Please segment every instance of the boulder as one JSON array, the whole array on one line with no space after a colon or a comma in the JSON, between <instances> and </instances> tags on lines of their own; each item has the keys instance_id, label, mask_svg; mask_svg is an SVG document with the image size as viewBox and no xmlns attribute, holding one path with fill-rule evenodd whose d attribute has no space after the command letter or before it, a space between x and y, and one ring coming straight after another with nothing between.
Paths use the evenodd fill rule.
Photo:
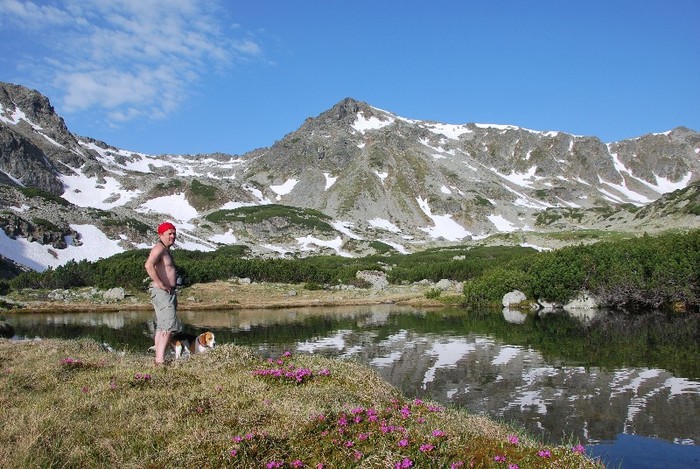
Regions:
<instances>
[{"instance_id":1,"label":"boulder","mask_svg":"<svg viewBox=\"0 0 700 469\"><path fill-rule=\"evenodd\" d=\"M454 285L454 282L448 279L442 279L435 284L435 288L444 291L451 289Z\"/></svg>"},{"instance_id":2,"label":"boulder","mask_svg":"<svg viewBox=\"0 0 700 469\"><path fill-rule=\"evenodd\" d=\"M370 284L372 289L377 290L381 290L387 287L389 283L384 272L380 271L370 270L363 271L358 271L356 274L356 278L367 282Z\"/></svg>"},{"instance_id":3,"label":"boulder","mask_svg":"<svg viewBox=\"0 0 700 469\"><path fill-rule=\"evenodd\" d=\"M601 307L599 301L587 292L580 292L577 297L562 307L567 310L574 309L597 309Z\"/></svg>"},{"instance_id":4,"label":"boulder","mask_svg":"<svg viewBox=\"0 0 700 469\"><path fill-rule=\"evenodd\" d=\"M122 301L125 297L125 292L124 288L120 287L116 287L108 290L103 293L103 299L107 301Z\"/></svg>"},{"instance_id":5,"label":"boulder","mask_svg":"<svg viewBox=\"0 0 700 469\"><path fill-rule=\"evenodd\" d=\"M502 305L507 308L513 305L518 305L527 299L525 294L518 290L513 290L513 291L506 293L503 297L502 301Z\"/></svg>"}]
</instances>

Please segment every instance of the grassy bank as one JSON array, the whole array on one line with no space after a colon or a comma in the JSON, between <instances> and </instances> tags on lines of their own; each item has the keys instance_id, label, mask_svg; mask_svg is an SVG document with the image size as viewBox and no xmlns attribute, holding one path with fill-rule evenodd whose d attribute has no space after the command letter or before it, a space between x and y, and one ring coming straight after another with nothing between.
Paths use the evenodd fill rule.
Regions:
<instances>
[{"instance_id":1,"label":"grassy bank","mask_svg":"<svg viewBox=\"0 0 700 469\"><path fill-rule=\"evenodd\" d=\"M581 448L544 446L486 418L406 399L368 368L350 362L305 355L283 356L271 361L263 360L246 348L225 344L207 353L160 368L153 367L150 355L106 352L92 340L69 341L53 340L14 342L0 338L0 467L251 467L368 468L437 467L522 467L594 468L603 466L578 453Z\"/></svg>"}]
</instances>

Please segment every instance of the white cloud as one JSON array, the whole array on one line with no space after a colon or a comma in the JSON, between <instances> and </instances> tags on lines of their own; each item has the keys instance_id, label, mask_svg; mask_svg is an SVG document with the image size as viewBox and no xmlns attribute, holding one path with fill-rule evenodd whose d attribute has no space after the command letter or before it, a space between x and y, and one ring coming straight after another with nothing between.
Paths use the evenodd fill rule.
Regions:
<instances>
[{"instance_id":1,"label":"white cloud","mask_svg":"<svg viewBox=\"0 0 700 469\"><path fill-rule=\"evenodd\" d=\"M57 89L63 113L96 110L107 119L108 126L140 117L163 118L180 106L188 97L189 89L197 85L205 74L212 70L223 70L239 59L261 57L264 51L254 38L245 37L223 13L220 2L200 2L196 0L177 0L164 3L150 0L68 0L48 5L30 1L0 0L0 14L3 26L12 27L18 40L34 45L23 63L24 67L35 70L36 76Z\"/></svg>"}]
</instances>

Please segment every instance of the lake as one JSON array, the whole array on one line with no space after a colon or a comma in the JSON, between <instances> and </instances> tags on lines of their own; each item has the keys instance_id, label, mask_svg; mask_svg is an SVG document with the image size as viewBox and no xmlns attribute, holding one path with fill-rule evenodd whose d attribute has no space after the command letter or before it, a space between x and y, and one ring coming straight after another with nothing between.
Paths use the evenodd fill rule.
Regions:
<instances>
[{"instance_id":1,"label":"lake","mask_svg":"<svg viewBox=\"0 0 700 469\"><path fill-rule=\"evenodd\" d=\"M568 443L576 439L587 446L588 453L601 458L609 467L636 468L700 468L700 322L697 315L667 315L659 313L636 315L608 312L525 314L513 310L472 312L457 308L425 310L389 305L381 306L190 312L178 312L187 332L214 331L218 342L251 346L263 356L277 356L285 351L317 354L354 360L368 365L409 397L421 398L459 407L519 426L549 443ZM118 350L145 351L152 343L152 311L111 313L3 314L19 336L30 337L93 338Z\"/></svg>"}]
</instances>

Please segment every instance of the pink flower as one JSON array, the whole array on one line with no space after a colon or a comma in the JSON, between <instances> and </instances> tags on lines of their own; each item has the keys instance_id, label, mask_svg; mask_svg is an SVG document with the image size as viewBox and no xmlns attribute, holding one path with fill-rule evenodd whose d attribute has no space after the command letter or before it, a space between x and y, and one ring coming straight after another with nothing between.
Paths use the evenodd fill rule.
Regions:
<instances>
[{"instance_id":1,"label":"pink flower","mask_svg":"<svg viewBox=\"0 0 700 469\"><path fill-rule=\"evenodd\" d=\"M285 351L283 354L284 357L289 357L293 354L289 351Z\"/></svg>"},{"instance_id":2,"label":"pink flower","mask_svg":"<svg viewBox=\"0 0 700 469\"><path fill-rule=\"evenodd\" d=\"M354 454L354 456L355 460L359 461L363 457L363 453L359 451L355 451Z\"/></svg>"},{"instance_id":3,"label":"pink flower","mask_svg":"<svg viewBox=\"0 0 700 469\"><path fill-rule=\"evenodd\" d=\"M369 433L360 433L358 436L358 438L362 441L367 440L369 437Z\"/></svg>"},{"instance_id":4,"label":"pink flower","mask_svg":"<svg viewBox=\"0 0 700 469\"><path fill-rule=\"evenodd\" d=\"M350 440L349 440L345 442L344 446L349 448L354 446L354 442Z\"/></svg>"},{"instance_id":5,"label":"pink flower","mask_svg":"<svg viewBox=\"0 0 700 469\"><path fill-rule=\"evenodd\" d=\"M428 452L432 451L435 447L434 445L430 444L422 444L419 449L420 451L425 453Z\"/></svg>"},{"instance_id":6,"label":"pink flower","mask_svg":"<svg viewBox=\"0 0 700 469\"><path fill-rule=\"evenodd\" d=\"M87 393L89 392L89 388L86 386L85 386L81 388L81 390L83 393Z\"/></svg>"},{"instance_id":7,"label":"pink flower","mask_svg":"<svg viewBox=\"0 0 700 469\"><path fill-rule=\"evenodd\" d=\"M494 457L494 461L497 462L504 462L506 461L506 457L503 455L498 455Z\"/></svg>"},{"instance_id":8,"label":"pink flower","mask_svg":"<svg viewBox=\"0 0 700 469\"><path fill-rule=\"evenodd\" d=\"M442 430L438 429L437 429L433 431L432 434L435 437L442 437L446 435Z\"/></svg>"},{"instance_id":9,"label":"pink flower","mask_svg":"<svg viewBox=\"0 0 700 469\"><path fill-rule=\"evenodd\" d=\"M291 466L294 468L300 468L304 466L303 462L300 460L296 460L291 462Z\"/></svg>"},{"instance_id":10,"label":"pink flower","mask_svg":"<svg viewBox=\"0 0 700 469\"><path fill-rule=\"evenodd\" d=\"M396 463L394 467L396 468L394 469L402 469L409 468L413 466L413 462L410 458L405 458L401 461Z\"/></svg>"},{"instance_id":11,"label":"pink flower","mask_svg":"<svg viewBox=\"0 0 700 469\"><path fill-rule=\"evenodd\" d=\"M230 451L230 454L233 458L234 457L237 455L237 451L238 450L234 449Z\"/></svg>"},{"instance_id":12,"label":"pink flower","mask_svg":"<svg viewBox=\"0 0 700 469\"><path fill-rule=\"evenodd\" d=\"M509 443L513 444L514 445L518 445L519 443L519 439L517 435L509 435L508 438Z\"/></svg>"},{"instance_id":13,"label":"pink flower","mask_svg":"<svg viewBox=\"0 0 700 469\"><path fill-rule=\"evenodd\" d=\"M579 444L578 444L572 448L572 451L575 453L583 454L585 452L585 448L583 445Z\"/></svg>"},{"instance_id":14,"label":"pink flower","mask_svg":"<svg viewBox=\"0 0 700 469\"><path fill-rule=\"evenodd\" d=\"M407 439L402 439L398 442L398 446L400 447L404 447L408 446L409 442Z\"/></svg>"},{"instance_id":15,"label":"pink flower","mask_svg":"<svg viewBox=\"0 0 700 469\"><path fill-rule=\"evenodd\" d=\"M519 466L516 464L509 464L508 467L508 469L519 469Z\"/></svg>"},{"instance_id":16,"label":"pink flower","mask_svg":"<svg viewBox=\"0 0 700 469\"><path fill-rule=\"evenodd\" d=\"M549 458L551 457L551 453L549 450L545 449L546 450L541 450L537 453L538 455L539 456L545 458Z\"/></svg>"},{"instance_id":17,"label":"pink flower","mask_svg":"<svg viewBox=\"0 0 700 469\"><path fill-rule=\"evenodd\" d=\"M450 469L458 469L464 466L464 462L460 460L450 465Z\"/></svg>"},{"instance_id":18,"label":"pink flower","mask_svg":"<svg viewBox=\"0 0 700 469\"><path fill-rule=\"evenodd\" d=\"M281 461L271 461L266 464L266 468L269 469L279 468L283 466L284 463Z\"/></svg>"}]
</instances>

